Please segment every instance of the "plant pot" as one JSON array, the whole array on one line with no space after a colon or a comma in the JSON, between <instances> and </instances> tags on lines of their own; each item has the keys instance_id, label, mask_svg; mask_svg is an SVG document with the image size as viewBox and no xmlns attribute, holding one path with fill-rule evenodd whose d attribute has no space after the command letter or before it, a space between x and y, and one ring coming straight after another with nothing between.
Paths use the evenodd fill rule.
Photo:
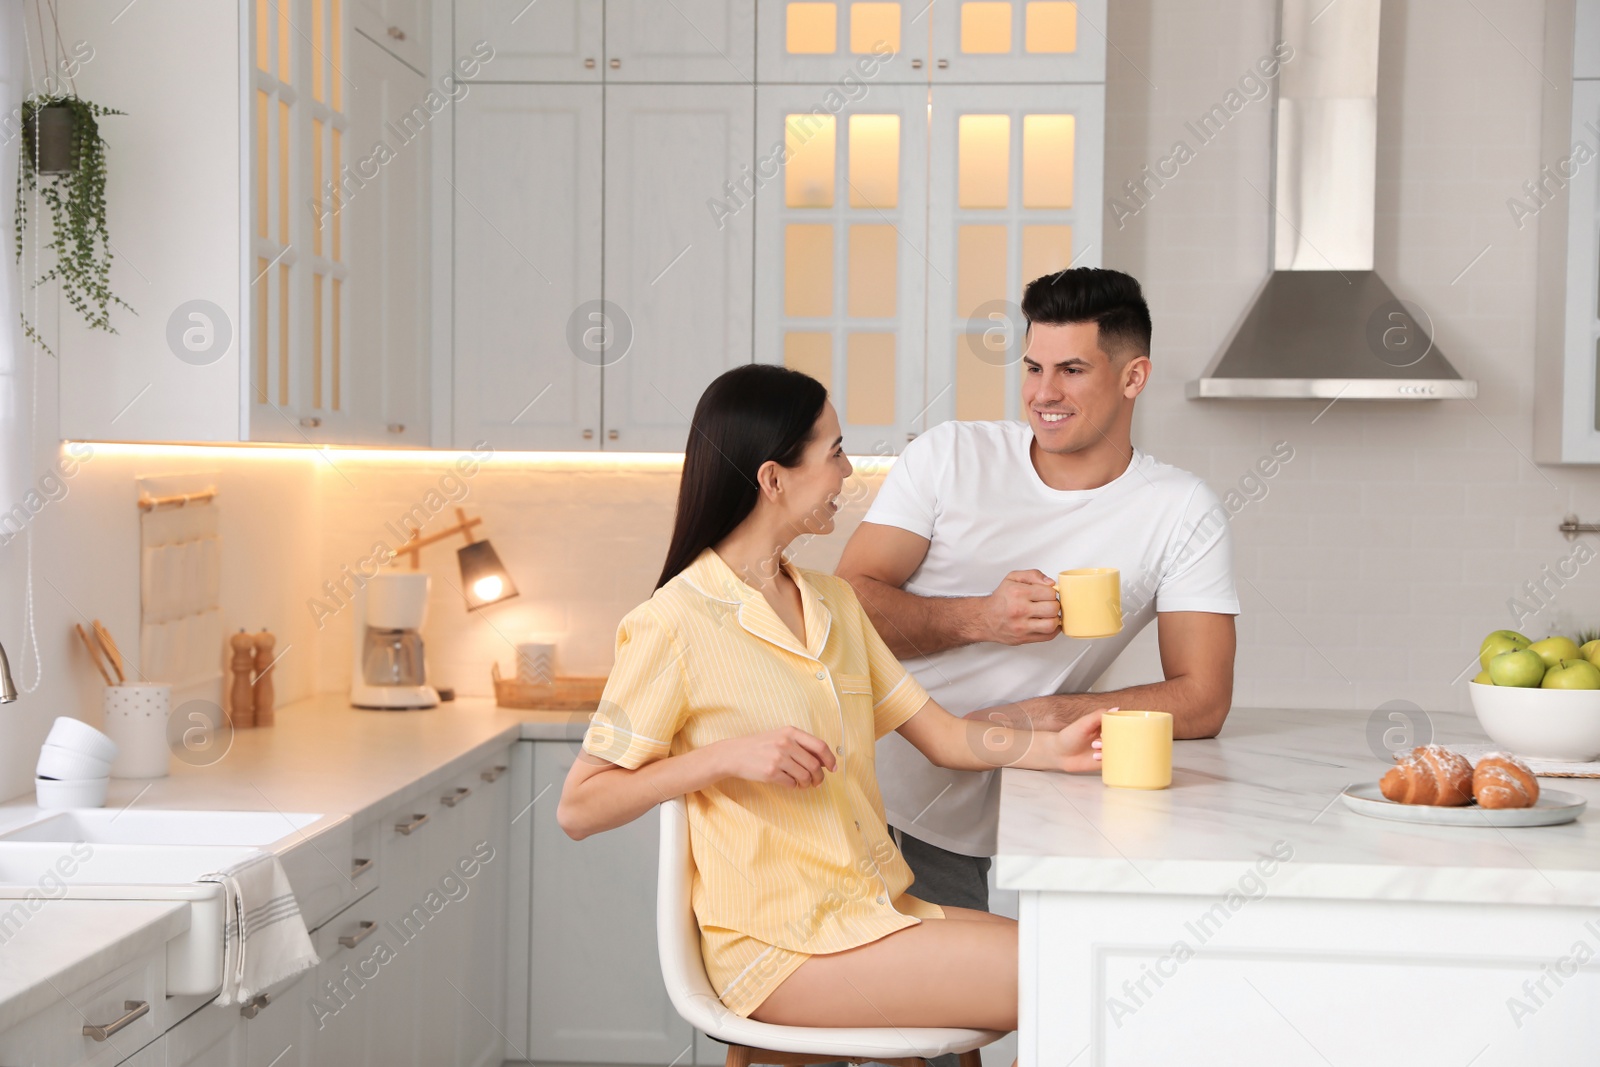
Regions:
<instances>
[{"instance_id":1,"label":"plant pot","mask_svg":"<svg viewBox=\"0 0 1600 1067\"><path fill-rule=\"evenodd\" d=\"M70 173L73 169L75 115L71 108L63 106L50 106L38 110L30 118L24 129L24 149L36 172L42 175Z\"/></svg>"}]
</instances>

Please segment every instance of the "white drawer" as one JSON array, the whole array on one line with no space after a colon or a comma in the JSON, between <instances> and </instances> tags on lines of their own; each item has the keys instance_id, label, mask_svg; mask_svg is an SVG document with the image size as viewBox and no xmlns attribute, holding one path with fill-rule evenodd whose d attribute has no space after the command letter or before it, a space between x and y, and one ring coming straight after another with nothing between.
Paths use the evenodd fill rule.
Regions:
<instances>
[{"instance_id":1,"label":"white drawer","mask_svg":"<svg viewBox=\"0 0 1600 1067\"><path fill-rule=\"evenodd\" d=\"M95 1067L120 1063L158 1037L170 1022L165 1001L165 950L161 948L78 989L62 990L59 1001L0 1036L0 1062L9 1067L60 1067L68 1064ZM101 1040L85 1035L84 1029L91 1025L115 1029Z\"/></svg>"}]
</instances>

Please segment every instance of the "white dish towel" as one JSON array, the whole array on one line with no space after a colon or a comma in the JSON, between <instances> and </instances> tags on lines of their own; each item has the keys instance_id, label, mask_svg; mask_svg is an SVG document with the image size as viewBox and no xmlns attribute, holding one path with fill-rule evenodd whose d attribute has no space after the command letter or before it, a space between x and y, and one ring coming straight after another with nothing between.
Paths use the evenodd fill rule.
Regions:
<instances>
[{"instance_id":1,"label":"white dish towel","mask_svg":"<svg viewBox=\"0 0 1600 1067\"><path fill-rule=\"evenodd\" d=\"M217 1003L222 1006L243 1005L272 986L316 965L319 961L280 860L270 852L261 851L199 880L221 884L225 888L227 921L225 926L223 980Z\"/></svg>"}]
</instances>

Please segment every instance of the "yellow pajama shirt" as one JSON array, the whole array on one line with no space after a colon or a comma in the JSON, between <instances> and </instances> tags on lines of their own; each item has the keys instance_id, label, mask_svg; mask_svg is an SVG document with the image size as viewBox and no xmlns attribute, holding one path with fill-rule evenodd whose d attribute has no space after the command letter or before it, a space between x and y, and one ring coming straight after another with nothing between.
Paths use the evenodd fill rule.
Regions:
<instances>
[{"instance_id":1,"label":"yellow pajama shirt","mask_svg":"<svg viewBox=\"0 0 1600 1067\"><path fill-rule=\"evenodd\" d=\"M628 769L725 740L793 726L821 738L833 749L839 767L818 787L797 788L730 778L686 796L694 871L692 897L708 976L727 1008L746 1017L808 957L851 949L944 912L906 893L913 875L889 836L874 767L875 740L903 724L925 704L928 695L882 642L846 581L783 564L801 592L806 638L802 644L763 598L710 549L626 617L619 626L614 666L583 743L585 751Z\"/></svg>"}]
</instances>

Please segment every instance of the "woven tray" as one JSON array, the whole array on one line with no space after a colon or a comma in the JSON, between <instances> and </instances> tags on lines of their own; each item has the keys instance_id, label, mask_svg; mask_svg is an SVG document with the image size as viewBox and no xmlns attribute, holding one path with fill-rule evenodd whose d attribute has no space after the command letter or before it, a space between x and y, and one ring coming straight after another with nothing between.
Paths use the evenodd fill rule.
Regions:
<instances>
[{"instance_id":1,"label":"woven tray","mask_svg":"<svg viewBox=\"0 0 1600 1067\"><path fill-rule=\"evenodd\" d=\"M497 663L491 670L497 705L510 708L551 710L592 711L597 708L606 680L605 676L558 676L550 683L528 683L502 677Z\"/></svg>"}]
</instances>

